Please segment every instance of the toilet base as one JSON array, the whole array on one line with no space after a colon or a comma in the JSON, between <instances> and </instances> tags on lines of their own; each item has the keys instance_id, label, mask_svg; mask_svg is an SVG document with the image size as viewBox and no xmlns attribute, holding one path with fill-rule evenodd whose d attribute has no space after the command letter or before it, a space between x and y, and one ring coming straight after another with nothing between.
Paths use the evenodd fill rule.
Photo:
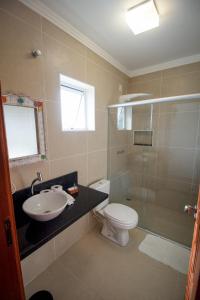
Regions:
<instances>
[{"instance_id":1,"label":"toilet base","mask_svg":"<svg viewBox=\"0 0 200 300\"><path fill-rule=\"evenodd\" d=\"M121 246L125 246L128 244L129 238L129 233L127 229L124 229L116 228L111 224L104 220L103 225L101 232L102 235L108 239L112 240L115 244L116 243Z\"/></svg>"}]
</instances>

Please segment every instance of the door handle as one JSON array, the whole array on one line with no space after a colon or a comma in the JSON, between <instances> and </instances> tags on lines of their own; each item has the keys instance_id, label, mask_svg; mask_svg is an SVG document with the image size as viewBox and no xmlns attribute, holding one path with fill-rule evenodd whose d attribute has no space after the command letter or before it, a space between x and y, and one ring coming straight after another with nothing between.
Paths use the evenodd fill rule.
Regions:
<instances>
[{"instance_id":1,"label":"door handle","mask_svg":"<svg viewBox=\"0 0 200 300\"><path fill-rule=\"evenodd\" d=\"M195 205L196 206L186 205L185 204L184 211L185 212L189 215L193 214L194 218L196 219L197 210L197 206Z\"/></svg>"}]
</instances>

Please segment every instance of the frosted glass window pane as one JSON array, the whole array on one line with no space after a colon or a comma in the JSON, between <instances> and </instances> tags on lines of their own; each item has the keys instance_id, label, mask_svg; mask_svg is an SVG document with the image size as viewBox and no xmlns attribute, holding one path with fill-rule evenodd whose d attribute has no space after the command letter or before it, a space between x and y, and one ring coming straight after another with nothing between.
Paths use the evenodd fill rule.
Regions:
<instances>
[{"instance_id":1,"label":"frosted glass window pane","mask_svg":"<svg viewBox=\"0 0 200 300\"><path fill-rule=\"evenodd\" d=\"M75 129L79 129L83 130L86 129L86 106L84 92L69 88L65 87L61 87L61 104L62 124L62 129L64 130Z\"/></svg>"},{"instance_id":2,"label":"frosted glass window pane","mask_svg":"<svg viewBox=\"0 0 200 300\"><path fill-rule=\"evenodd\" d=\"M9 156L10 159L38 154L38 148L37 141L36 128L35 113L34 108L14 106L8 105L4 105L4 114L6 131L8 148Z\"/></svg>"},{"instance_id":3,"label":"frosted glass window pane","mask_svg":"<svg viewBox=\"0 0 200 300\"><path fill-rule=\"evenodd\" d=\"M125 129L125 108L123 107L119 107L117 110L117 126L118 130L122 130Z\"/></svg>"}]
</instances>

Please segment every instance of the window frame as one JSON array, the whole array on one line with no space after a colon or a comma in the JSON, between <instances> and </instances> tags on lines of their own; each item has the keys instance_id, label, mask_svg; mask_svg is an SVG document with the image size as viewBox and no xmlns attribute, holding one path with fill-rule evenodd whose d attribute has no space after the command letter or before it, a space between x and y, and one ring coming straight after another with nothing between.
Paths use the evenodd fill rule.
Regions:
<instances>
[{"instance_id":1,"label":"window frame","mask_svg":"<svg viewBox=\"0 0 200 300\"><path fill-rule=\"evenodd\" d=\"M85 83L66 76L61 74L60 75L60 92L63 87L69 90L75 90L79 92L82 92L84 96L83 98L85 109L84 108L85 113L84 114L85 124L85 128L80 128L76 127L72 128L68 128L64 129L63 126L62 115L63 117L62 106L62 100L61 93L60 93L61 113L61 124L62 132L80 132L91 131L95 131L95 90L94 86L89 85Z\"/></svg>"}]
</instances>

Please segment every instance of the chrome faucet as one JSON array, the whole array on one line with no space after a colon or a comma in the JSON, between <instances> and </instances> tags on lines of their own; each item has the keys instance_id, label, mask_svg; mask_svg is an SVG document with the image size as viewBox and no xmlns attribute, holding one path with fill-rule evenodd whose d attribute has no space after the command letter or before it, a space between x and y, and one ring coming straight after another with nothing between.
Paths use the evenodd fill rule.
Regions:
<instances>
[{"instance_id":1,"label":"chrome faucet","mask_svg":"<svg viewBox=\"0 0 200 300\"><path fill-rule=\"evenodd\" d=\"M37 173L37 177L32 181L31 186L31 194L34 195L34 184L39 181L40 183L43 179L41 172L37 172L36 175Z\"/></svg>"}]
</instances>

